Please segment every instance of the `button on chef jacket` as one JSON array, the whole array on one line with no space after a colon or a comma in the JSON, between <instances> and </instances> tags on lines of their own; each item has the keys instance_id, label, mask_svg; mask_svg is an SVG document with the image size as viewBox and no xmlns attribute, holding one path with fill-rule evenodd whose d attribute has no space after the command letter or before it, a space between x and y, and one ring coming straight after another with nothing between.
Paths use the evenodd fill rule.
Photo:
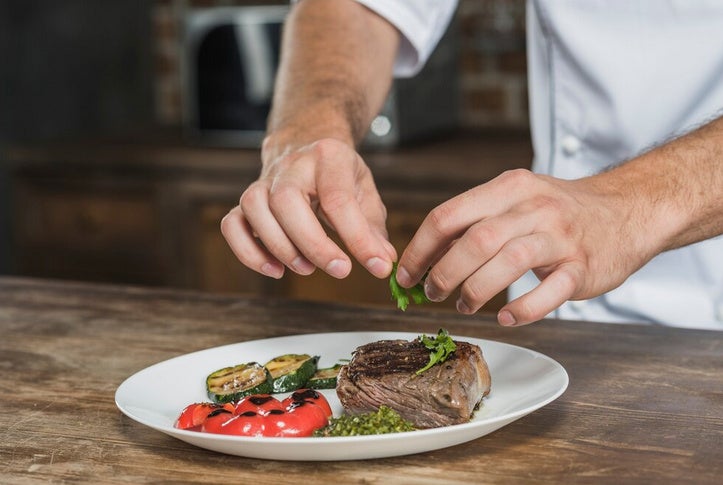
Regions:
<instances>
[{"instance_id":1,"label":"button on chef jacket","mask_svg":"<svg viewBox=\"0 0 723 485\"><path fill-rule=\"evenodd\" d=\"M613 2L598 0L528 0L526 7L531 131L534 151L533 171L571 180L594 174L723 114L723 0L632 0ZM661 254L627 279L623 285L595 299L567 302L549 316L566 319L614 322L647 322L673 326L723 330L723 237L719 237ZM412 76L422 67L454 14L455 0L357 0L395 25L403 36L395 66L396 76ZM531 271L510 287L511 299L530 290L539 283Z\"/></svg>"}]
</instances>

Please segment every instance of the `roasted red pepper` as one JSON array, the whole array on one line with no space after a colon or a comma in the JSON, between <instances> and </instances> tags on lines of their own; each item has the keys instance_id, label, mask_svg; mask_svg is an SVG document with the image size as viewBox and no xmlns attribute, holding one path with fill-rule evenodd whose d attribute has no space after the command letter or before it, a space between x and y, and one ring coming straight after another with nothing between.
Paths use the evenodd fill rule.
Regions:
<instances>
[{"instance_id":1,"label":"roasted red pepper","mask_svg":"<svg viewBox=\"0 0 723 485\"><path fill-rule=\"evenodd\" d=\"M240 415L249 412L257 413L264 416L275 410L285 411L282 403L269 394L260 394L258 395L252 395L244 397L235 405L235 414Z\"/></svg>"},{"instance_id":2,"label":"roasted red pepper","mask_svg":"<svg viewBox=\"0 0 723 485\"><path fill-rule=\"evenodd\" d=\"M332 413L331 408L328 402L322 394L313 389L300 389L293 393L282 402L283 408L288 408L306 403L312 404L322 409L326 417L331 417Z\"/></svg>"},{"instance_id":3,"label":"roasted red pepper","mask_svg":"<svg viewBox=\"0 0 723 485\"><path fill-rule=\"evenodd\" d=\"M200 429L201 426L211 414L222 412L233 414L234 410L233 405L229 403L225 404L207 403L194 403L185 408L180 415L175 424L175 428L186 429Z\"/></svg>"},{"instance_id":4,"label":"roasted red pepper","mask_svg":"<svg viewBox=\"0 0 723 485\"><path fill-rule=\"evenodd\" d=\"M296 437L311 436L313 431L327 425L332 413L328 402L323 395L312 389L300 389L282 401L266 394L246 396L234 405L229 403L224 405L208 403L193 404L184 409L176 423L177 428L232 435L275 437Z\"/></svg>"}]
</instances>

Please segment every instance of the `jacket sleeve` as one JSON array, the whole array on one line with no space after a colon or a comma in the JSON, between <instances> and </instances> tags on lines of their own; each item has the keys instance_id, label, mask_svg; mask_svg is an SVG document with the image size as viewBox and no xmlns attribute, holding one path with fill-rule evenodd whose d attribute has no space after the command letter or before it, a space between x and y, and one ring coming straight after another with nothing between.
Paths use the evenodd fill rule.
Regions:
<instances>
[{"instance_id":1,"label":"jacket sleeve","mask_svg":"<svg viewBox=\"0 0 723 485\"><path fill-rule=\"evenodd\" d=\"M399 77L411 77L418 73L423 67L450 23L457 6L457 0L355 0L391 23L401 33L401 41L394 68L394 76ZM302 0L291 0L292 4Z\"/></svg>"}]
</instances>

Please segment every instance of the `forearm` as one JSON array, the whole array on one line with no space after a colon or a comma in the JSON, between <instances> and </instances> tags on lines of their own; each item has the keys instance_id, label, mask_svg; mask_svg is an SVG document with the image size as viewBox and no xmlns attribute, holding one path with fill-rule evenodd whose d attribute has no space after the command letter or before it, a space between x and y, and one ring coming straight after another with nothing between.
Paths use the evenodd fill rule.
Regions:
<instances>
[{"instance_id":1,"label":"forearm","mask_svg":"<svg viewBox=\"0 0 723 485\"><path fill-rule=\"evenodd\" d=\"M393 64L399 40L396 29L371 11L351 0L304 0L296 4L286 23L283 39L282 57L276 82L273 105L268 124L268 138L264 149L271 150L270 145L278 150L301 146L323 138L332 138L354 145L361 140L370 122L380 109L391 84Z\"/></svg>"},{"instance_id":2,"label":"forearm","mask_svg":"<svg viewBox=\"0 0 723 485\"><path fill-rule=\"evenodd\" d=\"M723 116L690 133L658 147L636 158L594 178L617 195L624 206L623 216L631 221L629 229L639 234L630 237L640 245L640 251L650 257L667 250L673 249L723 234Z\"/></svg>"}]
</instances>

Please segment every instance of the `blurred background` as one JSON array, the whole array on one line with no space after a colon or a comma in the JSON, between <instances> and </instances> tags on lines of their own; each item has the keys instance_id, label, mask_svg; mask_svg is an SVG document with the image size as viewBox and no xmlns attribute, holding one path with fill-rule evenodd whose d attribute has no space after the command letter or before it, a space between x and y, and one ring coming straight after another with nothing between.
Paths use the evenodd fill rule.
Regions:
<instances>
[{"instance_id":1,"label":"blurred background","mask_svg":"<svg viewBox=\"0 0 723 485\"><path fill-rule=\"evenodd\" d=\"M70 0L0 0L0 173L0 274L328 299L375 303L388 300L388 289L360 275L341 286L321 276L273 282L240 268L219 234L218 222L258 172L258 146L272 85L280 27L288 2L225 0L126 0L122 2ZM461 0L453 25L429 65L416 79L396 81L384 110L372 126L364 148L390 212L390 236L400 251L428 211L441 201L508 168L530 165L526 81L524 0ZM449 167L448 175L439 175L439 166Z\"/></svg>"}]
</instances>

